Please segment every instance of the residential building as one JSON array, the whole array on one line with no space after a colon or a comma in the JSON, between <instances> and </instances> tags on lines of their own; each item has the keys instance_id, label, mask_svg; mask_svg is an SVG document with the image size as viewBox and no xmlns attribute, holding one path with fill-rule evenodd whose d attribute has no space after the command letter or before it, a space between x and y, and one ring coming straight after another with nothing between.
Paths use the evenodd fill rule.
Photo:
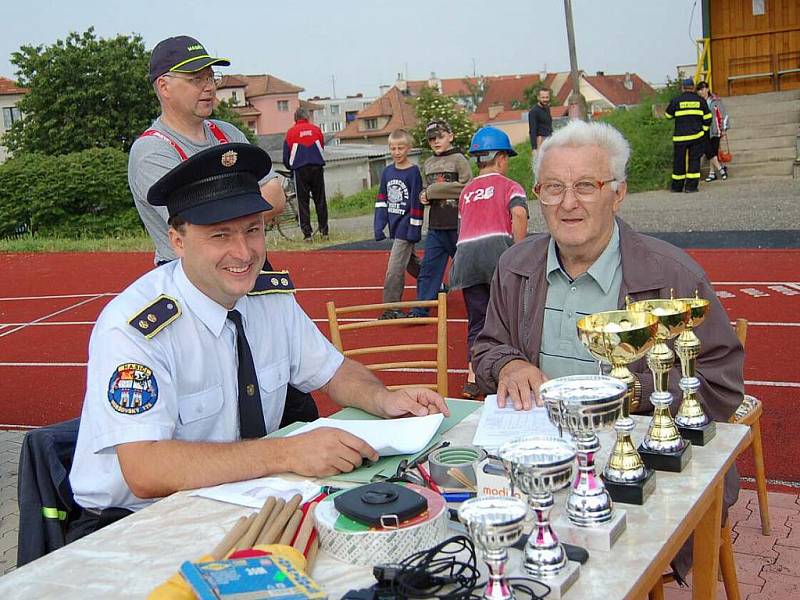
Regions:
<instances>
[{"instance_id":1,"label":"residential building","mask_svg":"<svg viewBox=\"0 0 800 600\"><path fill-rule=\"evenodd\" d=\"M21 112L16 106L18 102L29 90L26 88L19 88L14 81L0 76L0 118L0 139L12 125L12 124L22 118ZM0 145L0 164L8 158L8 154L7 150L4 146Z\"/></svg>"},{"instance_id":2,"label":"residential building","mask_svg":"<svg viewBox=\"0 0 800 600\"><path fill-rule=\"evenodd\" d=\"M217 87L217 98L221 101L232 101L233 108L242 118L247 126L258 135L277 133L285 133L294 123L294 112L302 105L298 95L305 89L269 74L253 75L232 74L224 76ZM313 105L304 107L314 109Z\"/></svg>"},{"instance_id":3,"label":"residential building","mask_svg":"<svg viewBox=\"0 0 800 600\"><path fill-rule=\"evenodd\" d=\"M346 96L345 98L313 97L308 100L321 107L314 115L314 121L324 134L332 133L334 134L344 130L347 124L355 120L357 114L375 100L375 98L366 98L360 93L351 96Z\"/></svg>"},{"instance_id":4,"label":"residential building","mask_svg":"<svg viewBox=\"0 0 800 600\"><path fill-rule=\"evenodd\" d=\"M470 118L479 126L490 124L506 132L514 145L528 139L527 109L525 91L541 83L552 91L553 96L561 106L552 106L551 112L555 120L565 117L567 99L572 90L570 72L544 73L438 79L433 73L429 80L405 81L399 76L395 86L415 96L423 86L434 87L444 94L454 98L465 107L475 106ZM636 74L607 75L602 72L591 75L580 72L580 90L586 99L590 114L597 114L618 108L638 104L645 96L655 91Z\"/></svg>"},{"instance_id":5,"label":"residential building","mask_svg":"<svg viewBox=\"0 0 800 600\"><path fill-rule=\"evenodd\" d=\"M417 122L413 107L408 102L408 95L393 86L384 94L358 113L342 132L334 136L344 144L351 144L356 143L367 144L388 145L388 136L394 130L400 128L410 129L416 126Z\"/></svg>"}]
</instances>

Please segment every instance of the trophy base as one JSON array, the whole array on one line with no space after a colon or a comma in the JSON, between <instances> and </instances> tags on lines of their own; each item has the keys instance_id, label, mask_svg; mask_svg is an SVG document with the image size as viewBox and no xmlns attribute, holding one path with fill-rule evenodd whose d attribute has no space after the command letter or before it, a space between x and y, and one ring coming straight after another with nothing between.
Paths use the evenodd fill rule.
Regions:
<instances>
[{"instance_id":1,"label":"trophy base","mask_svg":"<svg viewBox=\"0 0 800 600\"><path fill-rule=\"evenodd\" d=\"M638 450L645 464L648 468L662 471L675 472L681 472L689 461L692 454L691 450L693 445L686 443L681 451L673 453L663 453L655 452L640 445Z\"/></svg>"},{"instance_id":2,"label":"trophy base","mask_svg":"<svg viewBox=\"0 0 800 600\"><path fill-rule=\"evenodd\" d=\"M558 516L552 523L553 528L561 541L593 550L609 551L626 528L627 520L625 510L615 508L611 520L594 526L584 527L573 524L565 515Z\"/></svg>"},{"instance_id":3,"label":"trophy base","mask_svg":"<svg viewBox=\"0 0 800 600\"><path fill-rule=\"evenodd\" d=\"M554 575L542 576L535 575L526 570L531 577L547 585L551 590L547 597L549 600L550 598L559 599L563 597L579 577L580 569L580 563L569 560L563 569L558 573ZM510 564L509 567L514 566Z\"/></svg>"},{"instance_id":4,"label":"trophy base","mask_svg":"<svg viewBox=\"0 0 800 600\"><path fill-rule=\"evenodd\" d=\"M715 437L716 431L715 421L709 421L707 424L701 427L685 427L677 426L681 437L688 441L693 445L700 446L704 446Z\"/></svg>"},{"instance_id":5,"label":"trophy base","mask_svg":"<svg viewBox=\"0 0 800 600\"><path fill-rule=\"evenodd\" d=\"M637 505L643 505L647 499L656 488L656 483L655 470L647 467L645 478L641 481L629 483L620 483L612 481L604 477L603 479L606 489L614 502Z\"/></svg>"}]
</instances>

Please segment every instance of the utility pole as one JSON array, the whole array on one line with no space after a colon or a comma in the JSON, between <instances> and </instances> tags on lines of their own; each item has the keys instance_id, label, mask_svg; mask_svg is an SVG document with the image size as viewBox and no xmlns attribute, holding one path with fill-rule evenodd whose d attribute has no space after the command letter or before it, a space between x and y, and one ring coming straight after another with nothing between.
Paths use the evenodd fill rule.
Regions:
<instances>
[{"instance_id":1,"label":"utility pole","mask_svg":"<svg viewBox=\"0 0 800 600\"><path fill-rule=\"evenodd\" d=\"M568 114L571 119L579 119L586 120L586 103L585 99L580 92L580 81L577 63L573 22L572 15L571 0L564 0L566 22L570 60L572 91L568 99Z\"/></svg>"},{"instance_id":2,"label":"utility pole","mask_svg":"<svg viewBox=\"0 0 800 600\"><path fill-rule=\"evenodd\" d=\"M335 75L331 75L332 93L332 98L336 99L335 80Z\"/></svg>"}]
</instances>

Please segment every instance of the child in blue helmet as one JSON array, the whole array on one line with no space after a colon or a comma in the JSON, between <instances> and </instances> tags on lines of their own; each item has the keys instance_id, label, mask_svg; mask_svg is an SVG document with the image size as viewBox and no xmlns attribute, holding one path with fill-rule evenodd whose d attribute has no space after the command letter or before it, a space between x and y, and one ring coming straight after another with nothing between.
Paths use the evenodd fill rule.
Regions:
<instances>
[{"instance_id":1,"label":"child in blue helmet","mask_svg":"<svg viewBox=\"0 0 800 600\"><path fill-rule=\"evenodd\" d=\"M465 397L476 398L481 396L471 364L471 347L483 328L489 299L490 283L500 256L511 245L524 239L527 234L528 216L527 197L521 185L507 177L509 158L516 155L508 137L502 130L488 126L480 129L472 138L469 152L477 161L479 174L464 187L459 197L459 229L457 247L450 275L450 289L462 289L467 310L468 322L468 350L469 372L463 391Z\"/></svg>"}]
</instances>

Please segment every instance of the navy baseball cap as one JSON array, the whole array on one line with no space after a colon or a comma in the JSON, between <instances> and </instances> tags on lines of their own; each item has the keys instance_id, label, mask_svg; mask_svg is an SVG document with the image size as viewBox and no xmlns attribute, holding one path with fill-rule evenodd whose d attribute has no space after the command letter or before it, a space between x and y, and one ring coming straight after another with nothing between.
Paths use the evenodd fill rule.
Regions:
<instances>
[{"instance_id":1,"label":"navy baseball cap","mask_svg":"<svg viewBox=\"0 0 800 600\"><path fill-rule=\"evenodd\" d=\"M151 85L159 77L169 72L194 73L212 65L229 66L231 62L227 59L210 56L202 44L192 37L186 36L177 36L164 39L156 45L151 54L149 76Z\"/></svg>"},{"instance_id":2,"label":"navy baseball cap","mask_svg":"<svg viewBox=\"0 0 800 600\"><path fill-rule=\"evenodd\" d=\"M427 139L435 138L444 133L452 133L452 130L449 124L444 119L433 119L426 125L425 132Z\"/></svg>"},{"instance_id":3,"label":"navy baseball cap","mask_svg":"<svg viewBox=\"0 0 800 600\"><path fill-rule=\"evenodd\" d=\"M258 147L243 143L229 143L215 146L191 156L158 180L149 190L147 198L150 205L167 207L170 218L179 217L192 224L205 225L217 223L265 211L273 208L261 195L259 183L271 170L271 161L267 153Z\"/></svg>"}]
</instances>

